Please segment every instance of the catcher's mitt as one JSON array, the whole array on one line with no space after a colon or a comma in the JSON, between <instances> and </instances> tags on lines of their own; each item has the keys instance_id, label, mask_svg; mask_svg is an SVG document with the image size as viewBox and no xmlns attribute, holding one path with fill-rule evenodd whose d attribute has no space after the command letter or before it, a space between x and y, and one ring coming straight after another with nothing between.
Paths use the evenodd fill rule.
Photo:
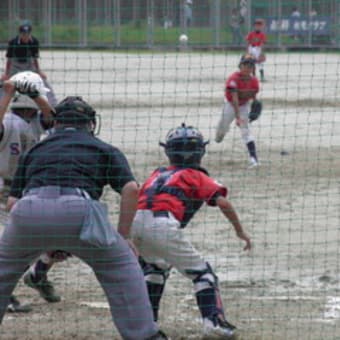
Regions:
<instances>
[{"instance_id":1,"label":"catcher's mitt","mask_svg":"<svg viewBox=\"0 0 340 340\"><path fill-rule=\"evenodd\" d=\"M260 117L262 110L262 103L258 100L254 100L251 105L250 112L248 116L249 118L249 122L255 121L256 120Z\"/></svg>"}]
</instances>

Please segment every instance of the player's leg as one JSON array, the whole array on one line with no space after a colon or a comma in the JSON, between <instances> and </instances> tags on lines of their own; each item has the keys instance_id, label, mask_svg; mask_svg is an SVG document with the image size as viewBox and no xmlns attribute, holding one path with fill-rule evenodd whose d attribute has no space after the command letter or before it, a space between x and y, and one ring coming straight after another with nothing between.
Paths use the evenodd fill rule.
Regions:
<instances>
[{"instance_id":1,"label":"player's leg","mask_svg":"<svg viewBox=\"0 0 340 340\"><path fill-rule=\"evenodd\" d=\"M249 54L250 54L254 57L257 62L257 64L256 64L260 74L260 77L261 81L264 81L264 66L262 61L261 63L262 53L262 48L259 46L249 46L248 50Z\"/></svg>"},{"instance_id":2,"label":"player's leg","mask_svg":"<svg viewBox=\"0 0 340 340\"><path fill-rule=\"evenodd\" d=\"M47 275L49 270L50 270L56 261L50 253L43 253L29 268L24 275L24 281L26 285L38 291L41 297L45 299L48 302L53 303L61 301L61 297L57 292L52 282L49 280Z\"/></svg>"},{"instance_id":3,"label":"player's leg","mask_svg":"<svg viewBox=\"0 0 340 340\"><path fill-rule=\"evenodd\" d=\"M25 284L37 290L44 299L49 302L58 302L62 299L56 292L52 283L48 280L47 275L50 268L51 268L55 261L48 253L43 253L34 263L30 265L28 270L24 273L24 280ZM0 194L2 198L1 200L3 201L7 200L9 193L12 180L2 180L3 184L2 188L0 188Z\"/></svg>"},{"instance_id":4,"label":"player's leg","mask_svg":"<svg viewBox=\"0 0 340 340\"><path fill-rule=\"evenodd\" d=\"M7 307L7 312L12 313L27 313L31 311L32 311L32 307L30 305L26 304L21 304L19 300L13 294L12 296L11 294L9 303Z\"/></svg>"},{"instance_id":5,"label":"player's leg","mask_svg":"<svg viewBox=\"0 0 340 340\"><path fill-rule=\"evenodd\" d=\"M218 143L222 142L223 139L226 134L229 130L231 124L235 118L234 108L232 106L228 101L225 101L223 107L222 114L216 129L215 141Z\"/></svg>"},{"instance_id":6,"label":"player's leg","mask_svg":"<svg viewBox=\"0 0 340 340\"><path fill-rule=\"evenodd\" d=\"M240 115L243 121L243 123L240 127L241 137L247 148L249 156L250 165L251 167L255 167L259 165L256 148L255 141L253 136L251 133L248 118L250 107L249 103L245 104L240 106Z\"/></svg>"},{"instance_id":7,"label":"player's leg","mask_svg":"<svg viewBox=\"0 0 340 340\"><path fill-rule=\"evenodd\" d=\"M31 311L32 309L29 305L25 304L21 304L19 300L13 295L12 296L11 294L9 303L7 307L7 312L14 313L26 313ZM10 185L9 180L4 180L1 176L0 178L0 212L5 215L7 220L7 212L5 211L5 207L8 196L9 190L8 184Z\"/></svg>"},{"instance_id":8,"label":"player's leg","mask_svg":"<svg viewBox=\"0 0 340 340\"><path fill-rule=\"evenodd\" d=\"M163 247L166 242L167 237L163 230L159 229L157 233L153 235L153 231L155 227L153 214L151 211L143 210L137 211L134 221L131 234L138 249L140 254L139 262L142 269L147 287L149 297L152 307L155 321L157 321L160 304L161 299L165 288L166 282L170 274L171 266L165 262L162 258L156 255L153 248Z\"/></svg>"},{"instance_id":9,"label":"player's leg","mask_svg":"<svg viewBox=\"0 0 340 340\"><path fill-rule=\"evenodd\" d=\"M209 324L215 333L216 329L221 334L230 336L233 332L233 326L229 326L224 319L224 311L218 289L217 279L211 268L185 238L178 221L169 212L167 217L158 217L151 211L138 211L135 218L132 233L136 241L138 249L146 261L161 267L164 262L178 269L184 275L193 281L194 285L197 302L207 332Z\"/></svg>"},{"instance_id":10,"label":"player's leg","mask_svg":"<svg viewBox=\"0 0 340 340\"><path fill-rule=\"evenodd\" d=\"M20 305L19 301L13 299L12 293L17 283L24 272L24 271L29 261L36 255L32 254L28 255L26 250L15 249L14 251L10 250L8 246L11 243L4 243L1 238L0 243L0 283L1 281L0 290L0 324L6 311L6 310L10 312L28 312L31 310L28 306L24 306Z\"/></svg>"},{"instance_id":11,"label":"player's leg","mask_svg":"<svg viewBox=\"0 0 340 340\"><path fill-rule=\"evenodd\" d=\"M169 244L165 258L167 262L171 263L176 269L193 282L195 291L196 300L203 322L203 332L208 336L234 336L236 327L228 322L225 317L225 313L218 285L218 279L209 263L205 262L201 256L191 244L184 236L182 230L178 229L173 235Z\"/></svg>"},{"instance_id":12,"label":"player's leg","mask_svg":"<svg viewBox=\"0 0 340 340\"><path fill-rule=\"evenodd\" d=\"M86 245L77 249L74 253L91 266L107 297L110 307L113 320L123 338L126 339L145 339L157 333L158 328L154 320L152 310L147 292L143 274L136 258L127 244L118 234L117 241L113 246L108 249L100 249Z\"/></svg>"},{"instance_id":13,"label":"player's leg","mask_svg":"<svg viewBox=\"0 0 340 340\"><path fill-rule=\"evenodd\" d=\"M5 228L0 240L0 320L0 324L6 311L7 310L11 312L27 312L31 310L29 306L21 305L19 301L12 295L14 288L30 262L39 255L39 249L30 246L31 234L28 230L23 230L13 223L12 217L9 221L8 227ZM23 210L17 204L16 209L18 211L19 215Z\"/></svg>"},{"instance_id":14,"label":"player's leg","mask_svg":"<svg viewBox=\"0 0 340 340\"><path fill-rule=\"evenodd\" d=\"M153 311L154 319L156 321L158 321L158 314L160 306L161 299L165 288L166 282L169 276L171 268L168 264L164 263L164 266L158 262L157 264L151 263L146 262L141 256L139 262L143 272L145 281L147 286L148 294Z\"/></svg>"},{"instance_id":15,"label":"player's leg","mask_svg":"<svg viewBox=\"0 0 340 340\"><path fill-rule=\"evenodd\" d=\"M257 63L260 75L260 80L263 81L264 81L264 65L263 60L262 49L263 48L259 47L258 48L256 59L259 62Z\"/></svg>"},{"instance_id":16,"label":"player's leg","mask_svg":"<svg viewBox=\"0 0 340 340\"><path fill-rule=\"evenodd\" d=\"M254 55L253 52L253 46L249 45L248 46L247 50L248 54Z\"/></svg>"},{"instance_id":17,"label":"player's leg","mask_svg":"<svg viewBox=\"0 0 340 340\"><path fill-rule=\"evenodd\" d=\"M15 213L18 206L26 206L26 210L17 216L21 222L20 229L29 230L30 234L26 237L30 242L29 246L42 252L39 244L47 245L53 249L66 249L90 265L104 290L110 305L113 321L124 339L145 339L154 335L158 332L158 328L154 321L151 307L147 293L143 275L137 260L126 242L117 234L116 242L110 247L99 248L88 243L80 241L79 236L80 231L89 210L89 201L75 195L66 196L60 194L59 188L40 188L27 197L27 206L24 198L17 203L11 214ZM95 223L103 223L104 217L92 216L88 217ZM39 224L35 221L43 221ZM21 248L26 250L27 246Z\"/></svg>"}]
</instances>

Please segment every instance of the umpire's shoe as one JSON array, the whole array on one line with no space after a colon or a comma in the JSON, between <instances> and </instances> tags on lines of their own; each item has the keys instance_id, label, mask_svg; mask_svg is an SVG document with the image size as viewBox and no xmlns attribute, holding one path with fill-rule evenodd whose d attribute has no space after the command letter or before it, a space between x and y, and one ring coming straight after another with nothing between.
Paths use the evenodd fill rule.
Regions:
<instances>
[{"instance_id":1,"label":"umpire's shoe","mask_svg":"<svg viewBox=\"0 0 340 340\"><path fill-rule=\"evenodd\" d=\"M163 331L159 330L156 334L146 339L147 340L171 340Z\"/></svg>"},{"instance_id":2,"label":"umpire's shoe","mask_svg":"<svg viewBox=\"0 0 340 340\"><path fill-rule=\"evenodd\" d=\"M29 305L22 305L17 298L13 295L10 298L10 302L7 307L7 312L14 313L27 313L32 311L32 307Z\"/></svg>"},{"instance_id":3,"label":"umpire's shoe","mask_svg":"<svg viewBox=\"0 0 340 340\"><path fill-rule=\"evenodd\" d=\"M237 337L236 331L236 327L224 320L222 320L217 316L215 316L211 318L204 318L203 321L203 327L204 339L236 339Z\"/></svg>"},{"instance_id":4,"label":"umpire's shoe","mask_svg":"<svg viewBox=\"0 0 340 340\"><path fill-rule=\"evenodd\" d=\"M24 283L28 286L38 291L41 297L47 301L47 302L54 303L59 302L61 301L61 297L57 294L53 285L46 277L35 283L30 272L27 272L24 276Z\"/></svg>"}]
</instances>

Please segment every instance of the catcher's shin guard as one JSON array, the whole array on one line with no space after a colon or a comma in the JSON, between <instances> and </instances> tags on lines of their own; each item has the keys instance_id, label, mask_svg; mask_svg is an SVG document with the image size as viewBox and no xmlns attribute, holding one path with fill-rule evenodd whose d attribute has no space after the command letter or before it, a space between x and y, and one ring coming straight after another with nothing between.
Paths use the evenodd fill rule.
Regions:
<instances>
[{"instance_id":1,"label":"catcher's shin guard","mask_svg":"<svg viewBox=\"0 0 340 340\"><path fill-rule=\"evenodd\" d=\"M153 312L154 320L156 323L158 320L158 315L159 307L162 295L164 290L165 284L159 284L147 281L146 282L149 297Z\"/></svg>"},{"instance_id":2,"label":"catcher's shin guard","mask_svg":"<svg viewBox=\"0 0 340 340\"><path fill-rule=\"evenodd\" d=\"M196 298L197 304L200 310L201 315L203 319L212 317L213 315L217 315L221 320L225 320L224 309L220 293L218 287L218 279L208 262L206 270L196 271L190 271L191 276L192 275L196 274L196 278L192 280L195 286L196 293Z\"/></svg>"},{"instance_id":3,"label":"catcher's shin guard","mask_svg":"<svg viewBox=\"0 0 340 340\"><path fill-rule=\"evenodd\" d=\"M148 292L150 302L153 310L154 320L157 321L158 319L158 314L160 303L164 290L167 278L168 278L170 269L164 270L158 267L157 265L145 262L140 256L139 261L142 268L144 275Z\"/></svg>"}]
</instances>

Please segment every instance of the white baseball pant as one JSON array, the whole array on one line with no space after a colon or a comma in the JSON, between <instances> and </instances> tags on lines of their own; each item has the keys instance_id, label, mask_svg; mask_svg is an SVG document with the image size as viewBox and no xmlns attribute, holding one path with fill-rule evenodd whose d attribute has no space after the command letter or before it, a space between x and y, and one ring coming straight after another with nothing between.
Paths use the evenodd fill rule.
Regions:
<instances>
[{"instance_id":1,"label":"white baseball pant","mask_svg":"<svg viewBox=\"0 0 340 340\"><path fill-rule=\"evenodd\" d=\"M252 55L256 60L260 60L259 59L262 53L262 49L261 46L253 46L249 45L248 48L248 53ZM263 63L258 63L260 71L261 70L263 69Z\"/></svg>"},{"instance_id":2,"label":"white baseball pant","mask_svg":"<svg viewBox=\"0 0 340 340\"><path fill-rule=\"evenodd\" d=\"M226 134L229 130L231 124L235 118L235 113L234 108L231 103L226 100L225 101L221 117L217 126L215 140L218 144L221 142ZM255 140L251 133L249 126L248 120L248 116L250 108L249 101L247 103L239 106L240 117L243 121L242 125L239 126L241 133L241 137L245 144L247 144Z\"/></svg>"},{"instance_id":3,"label":"white baseball pant","mask_svg":"<svg viewBox=\"0 0 340 340\"><path fill-rule=\"evenodd\" d=\"M204 270L206 267L206 262L202 257L185 237L182 229L180 229L180 223L170 212L168 217L154 217L152 210L138 210L135 217L131 231L134 242L143 258L147 262L155 264L160 268L166 270L173 266L183 275L191 279L193 278L187 274L187 270Z\"/></svg>"}]
</instances>

